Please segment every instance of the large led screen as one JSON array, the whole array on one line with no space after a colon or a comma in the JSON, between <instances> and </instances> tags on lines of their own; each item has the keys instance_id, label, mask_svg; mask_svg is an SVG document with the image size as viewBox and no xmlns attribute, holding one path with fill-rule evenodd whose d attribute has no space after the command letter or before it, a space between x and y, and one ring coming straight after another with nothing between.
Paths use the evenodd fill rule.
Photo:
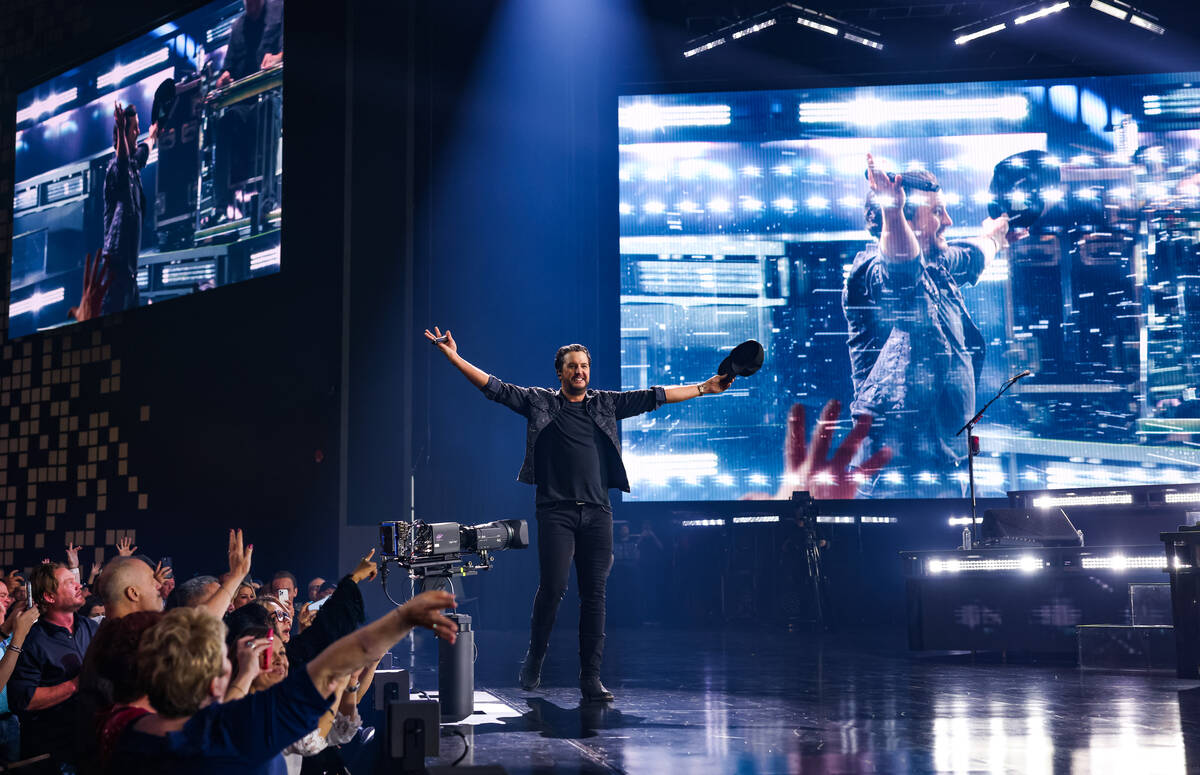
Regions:
<instances>
[{"instance_id":1,"label":"large led screen","mask_svg":"<svg viewBox=\"0 0 1200 775\"><path fill-rule=\"evenodd\" d=\"M992 497L1013 489L1200 482L1200 74L721 93L638 95L619 98L621 369L625 389L699 382L741 341L755 338L767 349L761 371L735 381L726 394L663 407L623 423L623 445L634 501L778 498L800 488L822 497L923 498L965 495L968 480L966 436L954 433L1014 376L1029 370L981 419L975 469L978 494ZM878 174L868 180L868 153Z\"/></svg>"},{"instance_id":2,"label":"large led screen","mask_svg":"<svg viewBox=\"0 0 1200 775\"><path fill-rule=\"evenodd\" d=\"M8 336L14 337L280 271L282 157L283 1L277 0L215 2L166 23L120 47L18 94L15 143L15 184Z\"/></svg>"}]
</instances>

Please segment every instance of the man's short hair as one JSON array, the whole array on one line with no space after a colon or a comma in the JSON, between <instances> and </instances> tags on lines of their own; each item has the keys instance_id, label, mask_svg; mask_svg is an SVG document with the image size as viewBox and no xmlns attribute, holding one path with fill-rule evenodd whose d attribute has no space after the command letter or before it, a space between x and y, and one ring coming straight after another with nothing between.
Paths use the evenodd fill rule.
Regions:
<instances>
[{"instance_id":1,"label":"man's short hair","mask_svg":"<svg viewBox=\"0 0 1200 775\"><path fill-rule=\"evenodd\" d=\"M195 714L209 697L211 682L223 672L225 652L224 643L226 629L223 623L205 611L186 607L174 609L164 614L161 620L142 634L137 652L137 668L150 703L165 718L180 718Z\"/></svg>"},{"instance_id":2,"label":"man's short hair","mask_svg":"<svg viewBox=\"0 0 1200 775\"><path fill-rule=\"evenodd\" d=\"M923 168L902 173L901 186L906 195L904 218L911 221L916 216L920 203L913 201L913 192L929 195L940 190L940 185L935 175ZM864 217L866 228L872 237L879 238L881 234L883 217L882 208L874 192L869 191L864 206Z\"/></svg>"},{"instance_id":3,"label":"man's short hair","mask_svg":"<svg viewBox=\"0 0 1200 775\"><path fill-rule=\"evenodd\" d=\"M590 352L587 347L581 344L573 343L561 347L557 350L555 358L555 373L561 373L567 354L573 352L583 352L587 357L589 366L591 362Z\"/></svg>"},{"instance_id":4,"label":"man's short hair","mask_svg":"<svg viewBox=\"0 0 1200 775\"><path fill-rule=\"evenodd\" d=\"M35 568L28 581L32 588L34 604L44 611L47 605L46 596L57 594L58 583L56 572L65 566L60 563L44 563Z\"/></svg>"},{"instance_id":5,"label":"man's short hair","mask_svg":"<svg viewBox=\"0 0 1200 775\"><path fill-rule=\"evenodd\" d=\"M284 578L290 579L292 583L293 588L299 589L298 581L294 574L286 570L282 570L276 572L272 578L272 582Z\"/></svg>"},{"instance_id":6,"label":"man's short hair","mask_svg":"<svg viewBox=\"0 0 1200 775\"><path fill-rule=\"evenodd\" d=\"M180 607L198 606L206 602L205 587L210 584L220 584L214 576L201 575L187 580L177 586L175 592Z\"/></svg>"},{"instance_id":7,"label":"man's short hair","mask_svg":"<svg viewBox=\"0 0 1200 775\"><path fill-rule=\"evenodd\" d=\"M97 582L96 590L106 607L112 606L121 599L126 588L131 585L132 574L141 568L131 563L141 563L142 561L133 557L119 556L109 561Z\"/></svg>"}]
</instances>

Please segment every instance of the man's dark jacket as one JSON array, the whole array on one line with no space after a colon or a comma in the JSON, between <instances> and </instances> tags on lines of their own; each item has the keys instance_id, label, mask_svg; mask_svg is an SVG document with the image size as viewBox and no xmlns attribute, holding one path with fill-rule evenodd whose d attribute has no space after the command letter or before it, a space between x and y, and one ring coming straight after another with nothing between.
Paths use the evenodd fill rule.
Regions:
<instances>
[{"instance_id":1,"label":"man's dark jacket","mask_svg":"<svg viewBox=\"0 0 1200 775\"><path fill-rule=\"evenodd\" d=\"M654 410L666 402L664 387L656 386L649 389L628 391L586 391L583 407L611 444L611 448L602 451L607 467L607 480L610 486L629 493L630 488L627 474L620 456L619 420ZM488 383L481 389L486 397L508 407L528 419L525 457L517 481L536 485L535 476L534 453L539 434L551 423L566 401L561 392L539 387L522 387L503 382L493 376L489 376Z\"/></svg>"}]
</instances>

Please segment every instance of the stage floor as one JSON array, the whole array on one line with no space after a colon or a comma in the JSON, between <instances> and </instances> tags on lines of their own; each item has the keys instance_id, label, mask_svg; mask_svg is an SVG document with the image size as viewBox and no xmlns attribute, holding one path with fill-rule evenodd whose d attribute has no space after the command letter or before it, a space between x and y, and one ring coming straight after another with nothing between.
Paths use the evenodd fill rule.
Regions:
<instances>
[{"instance_id":1,"label":"stage floor","mask_svg":"<svg viewBox=\"0 0 1200 775\"><path fill-rule=\"evenodd\" d=\"M556 632L540 690L524 693L515 683L524 644L523 633L479 633L476 688L483 693L474 722L457 726L472 744L462 765L501 764L511 773L574 773L687 774L1003 772L1046 773L1175 773L1200 769L1200 684L1161 674L1083 672L1069 665L971 661L969 656L915 657L906 652L903 631L847 631L829 635L748 629L721 633L643 627L610 632L603 680L618 697L611 706L579 705L576 646L569 632ZM443 726L442 755L433 764L449 765L464 751L463 740ZM417 689L437 689L432 671L413 671ZM418 662L428 665L432 644L418 643Z\"/></svg>"}]
</instances>

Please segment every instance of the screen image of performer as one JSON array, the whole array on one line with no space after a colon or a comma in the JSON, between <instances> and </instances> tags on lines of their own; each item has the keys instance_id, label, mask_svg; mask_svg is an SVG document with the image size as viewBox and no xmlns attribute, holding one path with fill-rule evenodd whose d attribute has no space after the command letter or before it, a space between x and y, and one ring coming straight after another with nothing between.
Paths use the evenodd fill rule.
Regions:
<instances>
[{"instance_id":1,"label":"screen image of performer","mask_svg":"<svg viewBox=\"0 0 1200 775\"><path fill-rule=\"evenodd\" d=\"M147 206L140 173L149 155L149 145L136 143L139 133L138 115L134 106L115 103L113 137L115 153L107 168L104 184L103 246L102 252L107 269L107 287L100 310L103 315L138 306L137 274L141 240L142 220Z\"/></svg>"},{"instance_id":2,"label":"screen image of performer","mask_svg":"<svg viewBox=\"0 0 1200 775\"><path fill-rule=\"evenodd\" d=\"M522 387L505 383L462 358L450 331L426 330L425 335L483 395L527 418L526 453L517 480L536 487L536 517L538 528L539 585L533 603L530 644L519 675L520 686L528 691L540 686L542 666L559 605L565 594L570 565L573 558L579 585L580 607L580 686L584 701L612 701L614 695L601 683L600 674L605 639L606 585L613 558L613 518L607 489L614 488L629 492L629 481L620 455L619 420L655 410L664 403L675 403L725 391L735 378L715 375L702 383L627 391L590 390L590 352L580 343L558 348L553 365L561 388Z\"/></svg>"},{"instance_id":3,"label":"screen image of performer","mask_svg":"<svg viewBox=\"0 0 1200 775\"><path fill-rule=\"evenodd\" d=\"M872 417L870 432L858 455L863 459L885 446L893 451L892 466L916 475L926 472L940 476L952 474L966 459L965 442L954 435L976 412L976 387L984 360L985 340L965 305L961 287L977 283L987 263L1019 233L1010 233L1007 215L984 220L978 237L949 243L943 234L953 223L936 177L925 169L892 175L876 168L873 158L867 155L869 192L865 208L866 227L877 242L856 255L844 284L842 302L849 329L848 341L854 396L850 415Z\"/></svg>"}]
</instances>

